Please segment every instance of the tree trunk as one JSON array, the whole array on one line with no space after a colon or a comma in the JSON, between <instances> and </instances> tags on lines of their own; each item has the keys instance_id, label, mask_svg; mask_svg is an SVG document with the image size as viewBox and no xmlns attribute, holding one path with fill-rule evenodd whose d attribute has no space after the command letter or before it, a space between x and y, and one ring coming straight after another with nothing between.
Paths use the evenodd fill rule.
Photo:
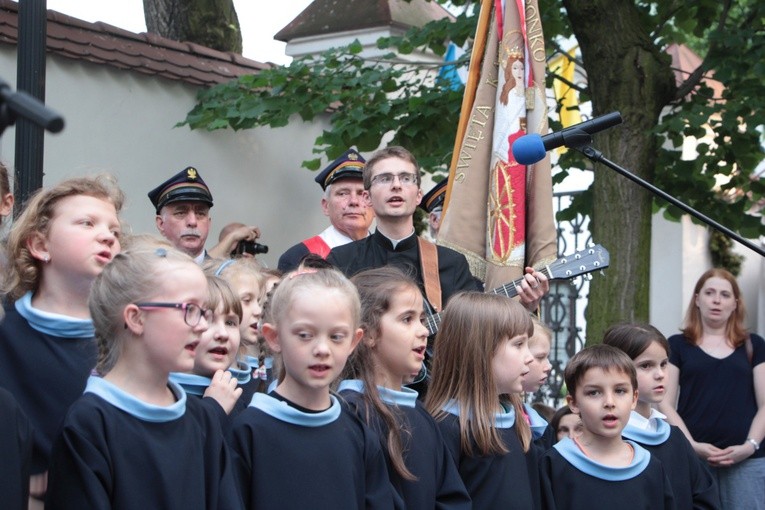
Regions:
<instances>
[{"instance_id":1,"label":"tree trunk","mask_svg":"<svg viewBox=\"0 0 765 510\"><path fill-rule=\"evenodd\" d=\"M242 40L239 22L232 0L143 0L145 19L148 31L176 41L189 41L221 51L229 51L241 54L242 50Z\"/></svg>"},{"instance_id":2,"label":"tree trunk","mask_svg":"<svg viewBox=\"0 0 765 510\"><path fill-rule=\"evenodd\" d=\"M657 137L652 133L663 107L673 98L676 88L668 55L659 51L642 26L633 0L563 0L580 47L591 93L594 115L620 110L625 124L596 135L594 144L606 157L648 181L652 181L656 162ZM652 198L649 192L603 165L596 165L593 185L594 201L591 225L593 241L604 245L610 251L611 263L605 278L595 277L591 283L587 313L587 344L599 343L606 328L618 321L647 321L649 313L649 292Z\"/></svg>"}]
</instances>

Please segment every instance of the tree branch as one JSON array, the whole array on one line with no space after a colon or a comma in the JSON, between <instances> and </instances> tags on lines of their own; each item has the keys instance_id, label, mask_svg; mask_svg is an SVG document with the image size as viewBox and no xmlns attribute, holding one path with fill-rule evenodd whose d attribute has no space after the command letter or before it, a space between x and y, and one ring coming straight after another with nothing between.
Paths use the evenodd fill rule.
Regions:
<instances>
[{"instance_id":1,"label":"tree branch","mask_svg":"<svg viewBox=\"0 0 765 510\"><path fill-rule=\"evenodd\" d=\"M685 81L678 86L673 102L683 101L681 100L690 93L697 87L704 75L706 67L706 57L701 63L689 76ZM731 6L731 0L726 0L723 5L723 9L720 16L715 32L722 32L725 26ZM716 50L717 46L712 39L707 55Z\"/></svg>"}]
</instances>

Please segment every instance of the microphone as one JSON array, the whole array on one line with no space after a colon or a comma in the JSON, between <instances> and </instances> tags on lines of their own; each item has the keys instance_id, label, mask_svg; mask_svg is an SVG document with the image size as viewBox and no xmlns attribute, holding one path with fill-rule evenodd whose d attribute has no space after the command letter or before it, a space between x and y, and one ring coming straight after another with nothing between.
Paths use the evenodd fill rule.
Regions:
<instances>
[{"instance_id":1,"label":"microphone","mask_svg":"<svg viewBox=\"0 0 765 510\"><path fill-rule=\"evenodd\" d=\"M591 135L622 123L622 118L619 112L612 112L563 129L558 132L545 135L533 134L524 135L516 140L512 146L513 156L517 162L523 165L530 165L542 160L545 156L546 152L562 146L573 147L578 147L591 142Z\"/></svg>"}]
</instances>

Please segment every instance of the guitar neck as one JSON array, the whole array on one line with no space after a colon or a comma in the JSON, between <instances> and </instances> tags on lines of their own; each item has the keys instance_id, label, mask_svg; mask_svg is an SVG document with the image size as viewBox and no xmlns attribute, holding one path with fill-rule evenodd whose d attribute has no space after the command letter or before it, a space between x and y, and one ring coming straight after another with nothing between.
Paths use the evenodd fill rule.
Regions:
<instances>
[{"instance_id":1,"label":"guitar neck","mask_svg":"<svg viewBox=\"0 0 765 510\"><path fill-rule=\"evenodd\" d=\"M518 290L524 279L523 277L519 278L519 279L512 281L490 291L491 293L505 296L511 298L518 295ZM425 325L431 336L436 334L440 326L443 312L426 314ZM550 273L549 267L545 266L540 272L549 280L553 279Z\"/></svg>"},{"instance_id":2,"label":"guitar neck","mask_svg":"<svg viewBox=\"0 0 765 510\"><path fill-rule=\"evenodd\" d=\"M510 282L492 290L491 293L503 295L510 298L514 297L518 295L518 289L522 283L525 278L522 277L518 279ZM551 276L548 265L539 271L541 273L549 280L553 279Z\"/></svg>"},{"instance_id":3,"label":"guitar neck","mask_svg":"<svg viewBox=\"0 0 765 510\"><path fill-rule=\"evenodd\" d=\"M607 250L601 245L592 245L587 248L562 257L547 265L539 271L549 280L570 279L609 267L610 261L610 256ZM502 295L511 298L517 296L524 278L524 276L491 291L491 293ZM426 318L425 325L433 336L438 331L441 320L442 312L434 314L429 312Z\"/></svg>"}]
</instances>

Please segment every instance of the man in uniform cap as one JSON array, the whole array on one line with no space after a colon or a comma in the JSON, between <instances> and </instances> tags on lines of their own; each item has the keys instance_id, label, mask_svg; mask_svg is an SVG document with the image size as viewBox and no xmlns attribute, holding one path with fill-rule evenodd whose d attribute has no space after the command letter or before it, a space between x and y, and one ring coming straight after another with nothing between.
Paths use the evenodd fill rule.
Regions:
<instances>
[{"instance_id":1,"label":"man in uniform cap","mask_svg":"<svg viewBox=\"0 0 765 510\"><path fill-rule=\"evenodd\" d=\"M448 179L445 178L435 185L429 192L424 195L419 207L427 213L428 229L428 234L429 240L435 242L440 226L441 215L446 194L446 190Z\"/></svg>"},{"instance_id":2,"label":"man in uniform cap","mask_svg":"<svg viewBox=\"0 0 765 510\"><path fill-rule=\"evenodd\" d=\"M325 259L331 249L365 237L369 235L369 228L373 219L372 209L368 207L364 198L364 190L362 176L365 159L352 147L331 163L316 176L315 180L322 188L324 192L321 204L324 215L330 219L331 225L321 233L290 248L279 258L278 269L284 272L295 269L306 254L315 253Z\"/></svg>"},{"instance_id":3,"label":"man in uniform cap","mask_svg":"<svg viewBox=\"0 0 765 510\"><path fill-rule=\"evenodd\" d=\"M210 227L210 218L209 211L213 204L213 199L209 189L196 169L192 167L187 167L149 192L148 196L156 210L156 226L160 233L172 243L175 247L188 254L200 263L204 260L206 253L204 248Z\"/></svg>"}]
</instances>

